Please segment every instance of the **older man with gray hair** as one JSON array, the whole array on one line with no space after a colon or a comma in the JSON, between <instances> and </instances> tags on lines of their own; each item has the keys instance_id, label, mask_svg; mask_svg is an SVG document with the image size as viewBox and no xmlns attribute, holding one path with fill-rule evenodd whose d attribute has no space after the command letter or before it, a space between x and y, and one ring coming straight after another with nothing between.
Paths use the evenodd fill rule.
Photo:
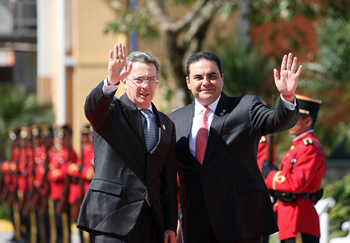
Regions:
<instances>
[{"instance_id":1,"label":"older man with gray hair","mask_svg":"<svg viewBox=\"0 0 350 243\"><path fill-rule=\"evenodd\" d=\"M77 224L78 228L85 230L91 233L94 242L124 242L129 243L160 242L175 243L175 233L177 225L177 192L175 150L175 130L174 125L167 116L157 110L152 102L159 80L159 64L152 56L144 52L133 52L127 58L125 47L119 43L109 53L108 76L88 95L85 105L85 114L93 128L93 135L95 159L95 175L90 185L82 204ZM118 99L114 95L121 82L127 91Z\"/></svg>"}]
</instances>

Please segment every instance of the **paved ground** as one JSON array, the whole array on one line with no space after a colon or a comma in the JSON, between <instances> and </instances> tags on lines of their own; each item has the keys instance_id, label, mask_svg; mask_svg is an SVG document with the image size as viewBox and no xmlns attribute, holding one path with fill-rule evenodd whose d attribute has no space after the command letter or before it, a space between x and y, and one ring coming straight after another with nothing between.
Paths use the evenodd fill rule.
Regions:
<instances>
[{"instance_id":1,"label":"paved ground","mask_svg":"<svg viewBox=\"0 0 350 243\"><path fill-rule=\"evenodd\" d=\"M10 222L2 220L0 220L0 243L7 243L13 236L13 228ZM72 238L71 243L80 243L79 235L75 225L72 225Z\"/></svg>"}]
</instances>

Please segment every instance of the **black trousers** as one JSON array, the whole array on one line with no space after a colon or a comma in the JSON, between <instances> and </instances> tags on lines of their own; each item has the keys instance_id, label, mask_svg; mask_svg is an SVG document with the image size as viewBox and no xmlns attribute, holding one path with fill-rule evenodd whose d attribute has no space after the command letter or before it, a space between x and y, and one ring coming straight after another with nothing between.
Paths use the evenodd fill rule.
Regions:
<instances>
[{"instance_id":1,"label":"black trousers","mask_svg":"<svg viewBox=\"0 0 350 243\"><path fill-rule=\"evenodd\" d=\"M239 241L235 241L231 243L262 243L263 239L263 237L261 236L257 237L252 238ZM212 243L220 243L220 242L216 237L212 228L211 226L210 229L210 238L209 242Z\"/></svg>"},{"instance_id":2,"label":"black trousers","mask_svg":"<svg viewBox=\"0 0 350 243\"><path fill-rule=\"evenodd\" d=\"M62 214L54 212L55 216L56 236L57 236L56 241L58 243L70 243L71 241L71 236L70 217L70 207L68 203L68 209L66 213L62 213ZM59 203L59 200L55 200L54 203L54 209L56 208L58 203Z\"/></svg>"},{"instance_id":3,"label":"black trousers","mask_svg":"<svg viewBox=\"0 0 350 243\"><path fill-rule=\"evenodd\" d=\"M301 233L302 239L302 243L319 243L319 238L315 236L307 234ZM289 238L291 239L282 240L281 243L296 243L296 238Z\"/></svg>"},{"instance_id":4,"label":"black trousers","mask_svg":"<svg viewBox=\"0 0 350 243\"><path fill-rule=\"evenodd\" d=\"M141 212L139 217L134 227L126 236L122 236L114 234L108 234L100 232L94 231L91 233L93 242L96 243L154 243L158 242L157 240L155 231L152 222L152 217L151 208L146 205L144 205Z\"/></svg>"}]
</instances>

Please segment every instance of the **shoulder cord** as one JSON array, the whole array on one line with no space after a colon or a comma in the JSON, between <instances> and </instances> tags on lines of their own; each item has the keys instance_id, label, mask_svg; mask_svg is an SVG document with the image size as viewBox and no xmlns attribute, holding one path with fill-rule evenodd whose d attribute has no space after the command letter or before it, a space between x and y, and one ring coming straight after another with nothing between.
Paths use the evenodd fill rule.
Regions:
<instances>
[{"instance_id":1,"label":"shoulder cord","mask_svg":"<svg viewBox=\"0 0 350 243\"><path fill-rule=\"evenodd\" d=\"M300 145L294 157L291 161L291 166L290 173L292 173L292 171L297 160L296 158L299 151L304 144ZM323 148L321 144L319 142L312 140L314 144L315 143L318 144L323 151Z\"/></svg>"}]
</instances>

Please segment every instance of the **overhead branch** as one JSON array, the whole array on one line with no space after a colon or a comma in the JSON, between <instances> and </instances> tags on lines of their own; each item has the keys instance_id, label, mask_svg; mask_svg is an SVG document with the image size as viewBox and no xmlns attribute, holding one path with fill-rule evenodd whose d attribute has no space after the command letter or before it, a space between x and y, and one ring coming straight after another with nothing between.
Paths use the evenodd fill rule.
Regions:
<instances>
[{"instance_id":1,"label":"overhead branch","mask_svg":"<svg viewBox=\"0 0 350 243\"><path fill-rule=\"evenodd\" d=\"M216 0L200 0L195 3L192 7L186 14L184 17L175 22L169 22L169 19L168 19L163 6L161 5L160 1L156 0L148 0L147 3L147 7L152 14L153 18L155 18L159 24L162 31L169 31L176 34L187 28L191 23L194 19L200 12L207 2L213 2Z\"/></svg>"},{"instance_id":2,"label":"overhead branch","mask_svg":"<svg viewBox=\"0 0 350 243\"><path fill-rule=\"evenodd\" d=\"M199 15L198 15L191 21L190 25L183 38L183 45L186 46L190 44L194 37L202 27L208 23L212 18L215 12L216 12L223 2L224 1L220 1L216 0L217 1L211 1L207 2L203 8Z\"/></svg>"}]
</instances>

